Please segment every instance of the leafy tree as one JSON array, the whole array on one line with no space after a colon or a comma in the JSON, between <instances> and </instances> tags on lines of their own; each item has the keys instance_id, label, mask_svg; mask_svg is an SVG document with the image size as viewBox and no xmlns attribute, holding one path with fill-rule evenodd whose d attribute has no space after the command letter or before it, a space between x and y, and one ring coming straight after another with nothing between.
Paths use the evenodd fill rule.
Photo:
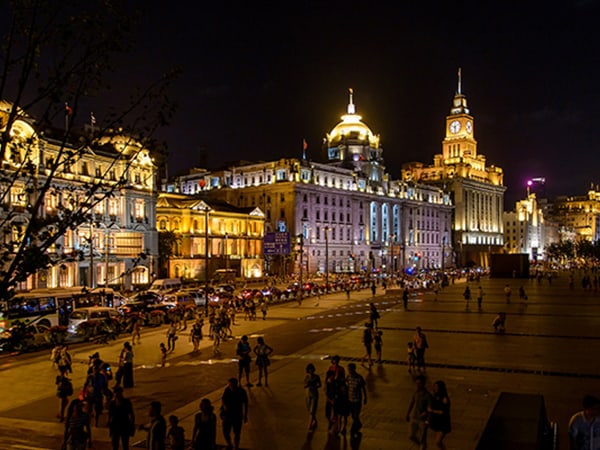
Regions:
<instances>
[{"instance_id":1,"label":"leafy tree","mask_svg":"<svg viewBox=\"0 0 600 450\"><path fill-rule=\"evenodd\" d=\"M111 106L103 117L89 117L89 127L77 127L77 123L88 122L86 107L99 98L110 95L109 75L114 72L116 58L123 57L130 48L130 33L140 13L127 7L131 2L99 0L49 2L45 0L10 0L0 5L0 14L6 24L0 55L0 275L0 298L7 297L16 285L41 269L79 258L81 254L66 254L61 247L61 238L66 232L94 219L94 208L129 183L127 166L117 179L109 180L109 175L116 165L135 159L137 152L147 151L155 145L154 131L168 123L174 109L166 94L166 90L175 73L160 76L149 85L132 90L128 99L114 98ZM103 166L103 172L76 186L64 187L64 175L91 153L114 158ZM57 205L56 214L46 214L45 206L56 189L70 195L70 203ZM53 144L52 158L44 160L41 141ZM124 147L129 152L124 159Z\"/></svg>"},{"instance_id":2,"label":"leafy tree","mask_svg":"<svg viewBox=\"0 0 600 450\"><path fill-rule=\"evenodd\" d=\"M158 235L159 261L159 278L168 278L168 268L170 259L175 255L175 250L178 240L177 234L172 231L160 231Z\"/></svg>"}]
</instances>

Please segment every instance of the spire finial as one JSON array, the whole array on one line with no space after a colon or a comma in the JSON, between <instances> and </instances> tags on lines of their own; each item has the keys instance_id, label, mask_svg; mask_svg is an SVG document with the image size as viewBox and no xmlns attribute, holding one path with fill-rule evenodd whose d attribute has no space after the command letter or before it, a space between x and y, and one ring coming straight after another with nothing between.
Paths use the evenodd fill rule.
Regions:
<instances>
[{"instance_id":1,"label":"spire finial","mask_svg":"<svg viewBox=\"0 0 600 450\"><path fill-rule=\"evenodd\" d=\"M349 88L349 102L347 110L348 114L355 114L355 106L353 102L353 89L351 88Z\"/></svg>"},{"instance_id":2,"label":"spire finial","mask_svg":"<svg viewBox=\"0 0 600 450\"><path fill-rule=\"evenodd\" d=\"M461 91L461 69L459 66L458 71L458 87L457 94L459 94L459 96L462 92Z\"/></svg>"}]
</instances>

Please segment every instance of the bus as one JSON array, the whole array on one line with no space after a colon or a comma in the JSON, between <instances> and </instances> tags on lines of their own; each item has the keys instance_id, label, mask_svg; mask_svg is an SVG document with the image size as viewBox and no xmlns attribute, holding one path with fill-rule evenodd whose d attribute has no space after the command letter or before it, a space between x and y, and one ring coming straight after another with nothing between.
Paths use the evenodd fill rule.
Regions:
<instances>
[{"instance_id":1,"label":"bus","mask_svg":"<svg viewBox=\"0 0 600 450\"><path fill-rule=\"evenodd\" d=\"M71 312L75 309L93 306L103 306L114 307L115 294L111 288L97 288L92 290L79 286L79 287L44 289L36 289L26 292L18 293L9 299L0 301L0 332L11 327L15 321L27 321L31 323L38 323L49 327L57 325L67 326Z\"/></svg>"}]
</instances>

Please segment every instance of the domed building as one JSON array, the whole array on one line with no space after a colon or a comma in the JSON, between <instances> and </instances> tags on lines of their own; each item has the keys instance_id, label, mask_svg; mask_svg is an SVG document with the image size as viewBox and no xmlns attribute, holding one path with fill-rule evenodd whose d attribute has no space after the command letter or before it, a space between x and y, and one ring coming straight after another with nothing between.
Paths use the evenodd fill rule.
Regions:
<instances>
[{"instance_id":1,"label":"domed building","mask_svg":"<svg viewBox=\"0 0 600 450\"><path fill-rule=\"evenodd\" d=\"M214 171L196 169L167 183L162 190L223 200L238 207L257 207L265 214L266 243L272 244L273 239L290 243L273 250L271 245L264 246L266 272L272 275L315 274L326 277L359 272L396 273L426 268L442 268L447 265L451 254L450 237L452 206L448 195L439 187L394 180L386 173L379 136L373 133L356 112L351 89L347 112L326 136L323 147L326 162L316 162L305 158L284 158L268 162L242 162Z\"/></svg>"},{"instance_id":2,"label":"domed building","mask_svg":"<svg viewBox=\"0 0 600 450\"><path fill-rule=\"evenodd\" d=\"M384 179L385 169L382 155L383 151L380 145L380 136L374 134L368 126L362 121L362 117L356 113L356 107L353 101L353 90L349 89L349 102L347 106L347 114L341 115L341 121L326 136L324 140L325 159L334 165L338 165L342 167L351 169L362 174L372 182L380 182Z\"/></svg>"}]
</instances>

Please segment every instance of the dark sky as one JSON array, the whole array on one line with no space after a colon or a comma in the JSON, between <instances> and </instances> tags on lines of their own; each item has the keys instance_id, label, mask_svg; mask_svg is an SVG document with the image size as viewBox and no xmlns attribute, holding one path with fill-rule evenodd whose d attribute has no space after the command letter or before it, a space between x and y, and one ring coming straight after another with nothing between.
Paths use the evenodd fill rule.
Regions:
<instances>
[{"instance_id":1,"label":"dark sky","mask_svg":"<svg viewBox=\"0 0 600 450\"><path fill-rule=\"evenodd\" d=\"M487 162L504 168L508 210L524 195L525 179L534 176L545 176L549 195L584 194L591 182L600 183L598 171L600 128L597 124L600 101L600 7L594 0L538 2L384 1L238 1L195 1L193 7L154 1L148 2L149 11L136 34L136 51L128 61L127 79L151 79L175 65L181 65L184 73L169 91L180 107L172 123L160 136L168 142L170 175L201 163L201 147L207 148L209 169L234 160L264 160L301 155L302 138L308 140L310 157L317 159L323 138L345 111L348 87L353 87L358 112L373 131L381 136L387 168L394 178L399 178L401 164L412 160L432 164L434 154L440 153L445 121L456 88L457 68L462 67L463 89L475 120L478 151L487 156Z\"/></svg>"}]
</instances>

